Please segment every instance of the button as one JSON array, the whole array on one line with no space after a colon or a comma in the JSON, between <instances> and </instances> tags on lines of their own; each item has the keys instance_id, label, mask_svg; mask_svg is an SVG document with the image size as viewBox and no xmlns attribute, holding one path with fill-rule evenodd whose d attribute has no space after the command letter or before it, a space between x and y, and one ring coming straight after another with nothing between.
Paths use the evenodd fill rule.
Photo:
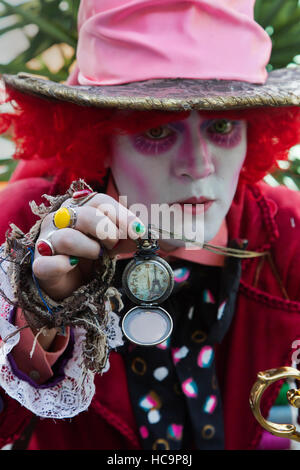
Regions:
<instances>
[{"instance_id":1,"label":"button","mask_svg":"<svg viewBox=\"0 0 300 470\"><path fill-rule=\"evenodd\" d=\"M33 370L31 371L30 371L29 375L31 379L37 382L40 378L40 375L38 371L34 370Z\"/></svg>"}]
</instances>

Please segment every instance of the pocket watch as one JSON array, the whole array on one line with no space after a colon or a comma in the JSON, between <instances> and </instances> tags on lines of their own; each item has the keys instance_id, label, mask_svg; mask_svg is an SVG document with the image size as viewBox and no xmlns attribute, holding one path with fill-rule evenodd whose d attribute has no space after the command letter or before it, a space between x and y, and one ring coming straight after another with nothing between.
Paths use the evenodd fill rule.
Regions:
<instances>
[{"instance_id":1,"label":"pocket watch","mask_svg":"<svg viewBox=\"0 0 300 470\"><path fill-rule=\"evenodd\" d=\"M159 248L158 241L150 238L139 240L137 250L132 261L128 263L123 273L122 280L123 289L130 300L132 300L137 305L127 312L123 318L122 323L123 334L132 342L139 345L150 346L159 344L166 340L171 334L173 327L173 322L169 313L158 305L169 297L174 287L174 278L172 269L168 263L156 254Z\"/></svg>"}]
</instances>

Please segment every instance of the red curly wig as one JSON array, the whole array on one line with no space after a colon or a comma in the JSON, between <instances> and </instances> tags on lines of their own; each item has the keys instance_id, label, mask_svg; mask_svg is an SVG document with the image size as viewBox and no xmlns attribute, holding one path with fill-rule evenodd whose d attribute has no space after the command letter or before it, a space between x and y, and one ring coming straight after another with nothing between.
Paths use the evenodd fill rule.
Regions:
<instances>
[{"instance_id":1,"label":"red curly wig","mask_svg":"<svg viewBox=\"0 0 300 470\"><path fill-rule=\"evenodd\" d=\"M59 176L62 186L67 187L72 180L80 177L89 182L102 182L107 171L104 165L104 160L109 157L111 136L120 133L138 133L150 128L189 116L188 112L132 111L122 111L84 107L65 102L52 101L24 94L7 88L5 101L13 104L14 112L0 114L0 133L12 132L16 145L15 159L34 162L34 165L25 165L26 170L17 177L42 176ZM240 176L239 183L248 182L253 183L258 181L275 168L277 160L287 160L289 149L300 142L300 109L297 107L271 108L246 109L236 111L204 112L214 118L243 119L247 121L247 154Z\"/></svg>"}]
</instances>

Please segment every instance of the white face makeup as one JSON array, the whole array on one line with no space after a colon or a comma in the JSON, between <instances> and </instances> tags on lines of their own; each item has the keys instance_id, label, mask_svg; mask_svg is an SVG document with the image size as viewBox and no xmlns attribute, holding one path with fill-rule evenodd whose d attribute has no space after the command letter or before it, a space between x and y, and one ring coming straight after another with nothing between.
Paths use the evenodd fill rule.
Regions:
<instances>
[{"instance_id":1,"label":"white face makeup","mask_svg":"<svg viewBox=\"0 0 300 470\"><path fill-rule=\"evenodd\" d=\"M151 129L142 134L115 136L112 143L112 155L110 166L119 194L127 196L128 207L133 204L142 203L150 210L151 204L174 203L202 203L204 210L204 241L208 242L217 234L221 224L229 209L235 193L241 168L246 155L246 121L230 121L223 119L212 119L193 111L186 119ZM175 240L171 243L176 244Z\"/></svg>"}]
</instances>

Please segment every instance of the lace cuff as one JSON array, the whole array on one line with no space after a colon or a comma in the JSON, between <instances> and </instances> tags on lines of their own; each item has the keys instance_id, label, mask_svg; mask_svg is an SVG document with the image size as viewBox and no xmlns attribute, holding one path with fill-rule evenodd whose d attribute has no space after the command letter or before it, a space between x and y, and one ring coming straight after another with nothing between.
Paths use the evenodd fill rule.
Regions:
<instances>
[{"instance_id":1,"label":"lace cuff","mask_svg":"<svg viewBox=\"0 0 300 470\"><path fill-rule=\"evenodd\" d=\"M72 359L68 362L65 368L65 378L59 383L53 387L37 389L24 380L19 379L13 372L7 356L20 339L20 334L18 333L2 343L0 350L0 384L9 396L17 400L20 404L28 409L35 414L41 417L61 419L75 416L89 407L91 401L95 391L93 380L94 374L87 370L82 368L82 346L84 339L84 332L83 328L76 328L74 332L75 339L74 352ZM17 329L1 316L0 321L0 332L2 339Z\"/></svg>"},{"instance_id":2,"label":"lace cuff","mask_svg":"<svg viewBox=\"0 0 300 470\"><path fill-rule=\"evenodd\" d=\"M21 379L15 375L8 359L8 355L21 338L18 332L1 344L0 349L0 385L6 392L11 397L15 399L22 405L38 416L46 418L53 418L60 419L73 417L88 408L95 392L94 379L94 373L86 369L83 365L82 353L85 342L85 329L78 327L74 327L74 350L72 358L67 363L64 371L65 376L59 383L53 386L43 387L36 388L26 381ZM106 332L110 349L114 349L118 346L123 344L120 328L118 328L119 318L114 312L109 312ZM3 298L0 298L0 335L3 339L18 329L8 321L9 316L12 308ZM108 360L103 372L108 370L109 366Z\"/></svg>"}]
</instances>

